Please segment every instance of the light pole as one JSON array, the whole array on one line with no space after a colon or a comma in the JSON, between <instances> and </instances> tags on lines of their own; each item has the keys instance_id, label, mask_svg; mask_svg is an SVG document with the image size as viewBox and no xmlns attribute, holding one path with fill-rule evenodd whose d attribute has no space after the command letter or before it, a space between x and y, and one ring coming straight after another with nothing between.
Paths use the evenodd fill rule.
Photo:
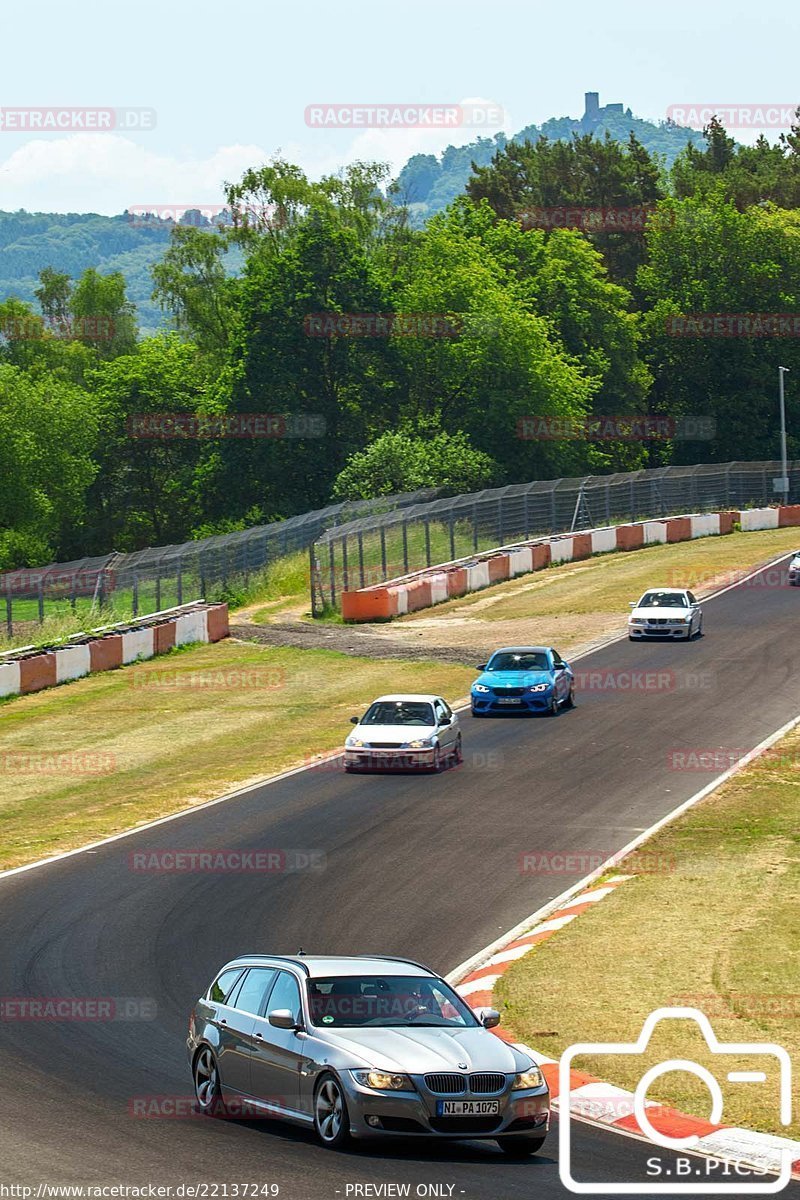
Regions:
<instances>
[{"instance_id":1,"label":"light pole","mask_svg":"<svg viewBox=\"0 0 800 1200\"><path fill-rule=\"evenodd\" d=\"M787 443L784 394L784 375L789 369L779 365L779 387L781 434L781 489L784 495L784 499L788 504L789 494L788 466L787 457Z\"/></svg>"}]
</instances>

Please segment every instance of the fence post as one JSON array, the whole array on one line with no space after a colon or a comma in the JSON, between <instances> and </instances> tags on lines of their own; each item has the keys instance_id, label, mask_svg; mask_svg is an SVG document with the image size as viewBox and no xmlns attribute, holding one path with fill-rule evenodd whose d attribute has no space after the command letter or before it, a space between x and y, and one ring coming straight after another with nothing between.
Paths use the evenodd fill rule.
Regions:
<instances>
[{"instance_id":1,"label":"fence post","mask_svg":"<svg viewBox=\"0 0 800 1200\"><path fill-rule=\"evenodd\" d=\"M364 589L365 583L364 561L363 544L363 532L359 529L357 537L359 564L359 571L360 587Z\"/></svg>"},{"instance_id":2,"label":"fence post","mask_svg":"<svg viewBox=\"0 0 800 1200\"><path fill-rule=\"evenodd\" d=\"M38 618L41 625L44 621L44 598L43 581L40 574L38 585Z\"/></svg>"},{"instance_id":3,"label":"fence post","mask_svg":"<svg viewBox=\"0 0 800 1200\"><path fill-rule=\"evenodd\" d=\"M555 484L551 488L551 528L550 532L553 533L557 532L557 521L556 498L556 493Z\"/></svg>"},{"instance_id":4,"label":"fence post","mask_svg":"<svg viewBox=\"0 0 800 1200\"><path fill-rule=\"evenodd\" d=\"M402 536L403 552L404 574L407 574L409 570L408 555L408 537L407 522L405 517L402 518Z\"/></svg>"},{"instance_id":5,"label":"fence post","mask_svg":"<svg viewBox=\"0 0 800 1200\"><path fill-rule=\"evenodd\" d=\"M473 516L472 520L473 530L473 553L477 553L479 540L478 535L478 507L477 502L474 502L473 507Z\"/></svg>"},{"instance_id":6,"label":"fence post","mask_svg":"<svg viewBox=\"0 0 800 1200\"><path fill-rule=\"evenodd\" d=\"M178 557L177 574L177 599L178 605L182 605L183 601L182 561L182 557ZM223 586L225 582L223 577Z\"/></svg>"},{"instance_id":7,"label":"fence post","mask_svg":"<svg viewBox=\"0 0 800 1200\"><path fill-rule=\"evenodd\" d=\"M132 610L134 616L138 616L138 578L135 572L133 573L132 594Z\"/></svg>"},{"instance_id":8,"label":"fence post","mask_svg":"<svg viewBox=\"0 0 800 1200\"><path fill-rule=\"evenodd\" d=\"M455 526L453 514L451 509L449 520L450 553L451 561L455 560L456 556L455 545Z\"/></svg>"},{"instance_id":9,"label":"fence post","mask_svg":"<svg viewBox=\"0 0 800 1200\"><path fill-rule=\"evenodd\" d=\"M387 559L385 532L385 526L381 523L380 530L381 562L383 579L386 580L388 576Z\"/></svg>"},{"instance_id":10,"label":"fence post","mask_svg":"<svg viewBox=\"0 0 800 1200\"><path fill-rule=\"evenodd\" d=\"M349 590L348 567L347 544L347 536L346 534L341 538L342 554L343 590L347 591Z\"/></svg>"},{"instance_id":11,"label":"fence post","mask_svg":"<svg viewBox=\"0 0 800 1200\"><path fill-rule=\"evenodd\" d=\"M161 611L161 579L160 568L155 576L155 594L156 612Z\"/></svg>"},{"instance_id":12,"label":"fence post","mask_svg":"<svg viewBox=\"0 0 800 1200\"><path fill-rule=\"evenodd\" d=\"M335 610L336 604L335 564L335 555L333 538L329 542L329 562L330 584L330 597L331 607Z\"/></svg>"},{"instance_id":13,"label":"fence post","mask_svg":"<svg viewBox=\"0 0 800 1200\"><path fill-rule=\"evenodd\" d=\"M430 529L429 519L426 514L425 521L425 535L426 557L426 564L429 568L432 565L431 560L431 552Z\"/></svg>"},{"instance_id":14,"label":"fence post","mask_svg":"<svg viewBox=\"0 0 800 1200\"><path fill-rule=\"evenodd\" d=\"M530 536L530 517L529 512L530 492L527 490L524 494L524 536L527 540Z\"/></svg>"},{"instance_id":15,"label":"fence post","mask_svg":"<svg viewBox=\"0 0 800 1200\"><path fill-rule=\"evenodd\" d=\"M13 622L12 611L11 588L10 581L7 580L6 585L6 605L6 621L8 636L13 638Z\"/></svg>"},{"instance_id":16,"label":"fence post","mask_svg":"<svg viewBox=\"0 0 800 1200\"><path fill-rule=\"evenodd\" d=\"M611 515L610 492L610 484L608 481L605 486L605 498L606 520L607 525L611 525Z\"/></svg>"},{"instance_id":17,"label":"fence post","mask_svg":"<svg viewBox=\"0 0 800 1200\"><path fill-rule=\"evenodd\" d=\"M505 497L502 496L498 498L498 529L499 543L502 547L504 543L504 501Z\"/></svg>"}]
</instances>

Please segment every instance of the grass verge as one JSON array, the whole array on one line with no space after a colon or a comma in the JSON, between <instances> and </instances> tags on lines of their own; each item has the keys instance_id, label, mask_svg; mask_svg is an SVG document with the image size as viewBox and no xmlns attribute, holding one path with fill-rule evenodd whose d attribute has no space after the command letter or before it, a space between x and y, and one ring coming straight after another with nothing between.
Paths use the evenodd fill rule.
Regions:
<instances>
[{"instance_id":1,"label":"grass verge","mask_svg":"<svg viewBox=\"0 0 800 1200\"><path fill-rule=\"evenodd\" d=\"M504 1026L543 1053L556 1059L572 1042L634 1042L648 1014L662 1006L690 1006L705 1012L721 1042L778 1042L796 1062L800 1056L800 825L800 729L656 836L614 872L635 877L510 968L497 984L496 996L504 1005ZM659 1024L646 1055L627 1057L600 1055L575 1060L574 1067L632 1091L647 1068L675 1057L704 1064L722 1085L725 1123L797 1137L797 1089L794 1098L795 1126L786 1129L779 1124L776 1064L767 1062L767 1083L728 1083L727 1071L764 1068L752 1058L731 1061L709 1054L689 1021ZM710 1102L705 1085L689 1074L673 1071L652 1084L647 1097L707 1118Z\"/></svg>"},{"instance_id":2,"label":"grass verge","mask_svg":"<svg viewBox=\"0 0 800 1200\"><path fill-rule=\"evenodd\" d=\"M800 529L784 529L713 537L671 545L657 545L630 552L611 553L574 563L561 564L391 622L381 630L385 635L441 641L443 633L452 644L476 644L487 638L495 645L512 643L553 644L563 653L624 628L629 601L637 599L649 586L688 586L700 595L740 579L758 565L800 547Z\"/></svg>"},{"instance_id":3,"label":"grass verge","mask_svg":"<svg viewBox=\"0 0 800 1200\"><path fill-rule=\"evenodd\" d=\"M387 662L318 650L270 649L225 641L215 646L196 647L0 704L0 868L7 868L76 846L197 803L340 746L349 727L348 718L386 688ZM436 663L391 661L392 686L401 691L429 691L455 698L465 694L473 673L462 667ZM324 691L314 686L324 677Z\"/></svg>"}]
</instances>

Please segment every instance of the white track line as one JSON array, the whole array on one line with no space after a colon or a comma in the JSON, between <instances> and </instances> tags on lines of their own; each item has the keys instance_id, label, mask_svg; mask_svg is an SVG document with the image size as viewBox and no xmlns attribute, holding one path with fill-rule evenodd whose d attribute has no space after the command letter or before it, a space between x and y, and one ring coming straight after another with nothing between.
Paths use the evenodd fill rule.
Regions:
<instances>
[{"instance_id":1,"label":"white track line","mask_svg":"<svg viewBox=\"0 0 800 1200\"><path fill-rule=\"evenodd\" d=\"M714 780L654 824L609 858L596 869L558 896L545 904L500 937L459 965L445 977L451 984L457 983L499 953L510 943L530 931L546 917L565 905L566 901L585 889L608 870L610 865L616 864L665 826L705 798L800 724L800 714L770 735Z\"/></svg>"}]
</instances>

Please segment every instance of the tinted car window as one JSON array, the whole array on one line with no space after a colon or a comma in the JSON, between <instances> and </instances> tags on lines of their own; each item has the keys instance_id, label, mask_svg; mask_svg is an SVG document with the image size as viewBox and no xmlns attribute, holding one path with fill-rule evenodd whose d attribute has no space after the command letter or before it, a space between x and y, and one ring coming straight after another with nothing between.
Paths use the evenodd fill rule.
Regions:
<instances>
[{"instance_id":1,"label":"tinted car window","mask_svg":"<svg viewBox=\"0 0 800 1200\"><path fill-rule=\"evenodd\" d=\"M354 976L348 977L310 979L307 986L312 1024L322 1027L395 1026L474 1027L478 1023L473 1013L460 997L444 982L429 978L394 976Z\"/></svg>"},{"instance_id":2,"label":"tinted car window","mask_svg":"<svg viewBox=\"0 0 800 1200\"><path fill-rule=\"evenodd\" d=\"M649 592L644 595L640 602L639 607L674 607L681 608L686 607L686 599L685 595L681 593L661 592Z\"/></svg>"},{"instance_id":3,"label":"tinted car window","mask_svg":"<svg viewBox=\"0 0 800 1200\"><path fill-rule=\"evenodd\" d=\"M232 991L235 984L242 974L242 968L233 968L222 972L209 989L208 998L217 1003L224 1003Z\"/></svg>"},{"instance_id":4,"label":"tinted car window","mask_svg":"<svg viewBox=\"0 0 800 1200\"><path fill-rule=\"evenodd\" d=\"M269 1011L281 1009L289 1009L296 1020L299 1020L301 1004L299 985L293 976L287 972L281 971L269 998Z\"/></svg>"},{"instance_id":5,"label":"tinted car window","mask_svg":"<svg viewBox=\"0 0 800 1200\"><path fill-rule=\"evenodd\" d=\"M274 980L276 970L269 968L250 968L247 973L235 997L232 997L232 1002L237 1009L258 1016L263 1001L269 988Z\"/></svg>"},{"instance_id":6,"label":"tinted car window","mask_svg":"<svg viewBox=\"0 0 800 1200\"><path fill-rule=\"evenodd\" d=\"M431 703L410 701L402 702L393 702L375 702L369 709L361 721L362 725L399 725L430 726L435 724Z\"/></svg>"},{"instance_id":7,"label":"tinted car window","mask_svg":"<svg viewBox=\"0 0 800 1200\"><path fill-rule=\"evenodd\" d=\"M493 655L488 665L487 669L491 671L547 671L550 665L547 654L543 652L500 652Z\"/></svg>"}]
</instances>

